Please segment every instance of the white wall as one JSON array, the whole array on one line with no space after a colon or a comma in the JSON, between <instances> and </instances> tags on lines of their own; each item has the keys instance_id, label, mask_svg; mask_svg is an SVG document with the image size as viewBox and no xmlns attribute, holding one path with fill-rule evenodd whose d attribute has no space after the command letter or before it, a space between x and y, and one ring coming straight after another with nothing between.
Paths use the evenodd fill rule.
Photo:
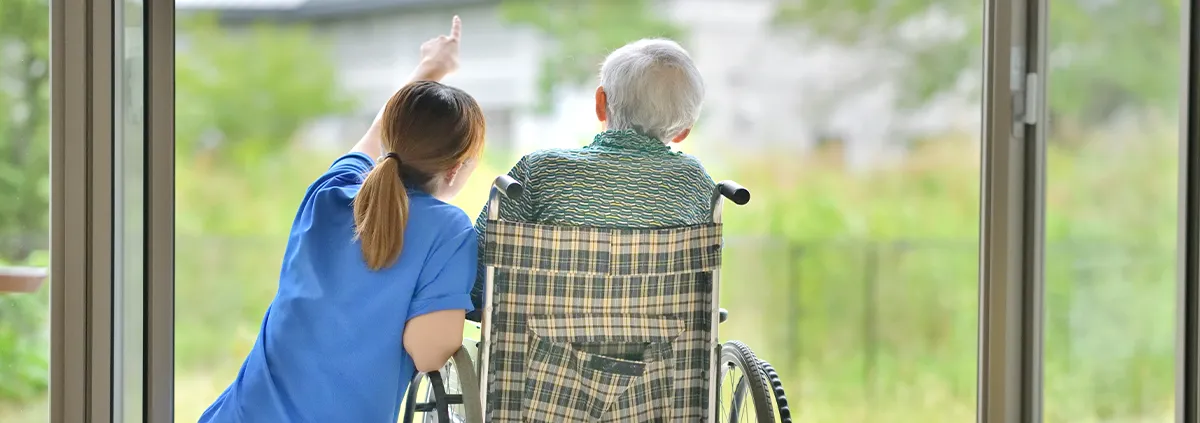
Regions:
<instances>
[{"instance_id":1,"label":"white wall","mask_svg":"<svg viewBox=\"0 0 1200 423\"><path fill-rule=\"evenodd\" d=\"M448 32L452 11L436 9L418 9L381 14L349 16L345 19L318 22L313 26L317 34L330 40L334 47L334 56L339 72L340 84L359 99L362 107L356 120L343 130L349 133L363 130L378 109L407 79L419 60L419 45L428 39ZM532 106L536 89L539 43L534 32L503 27L494 6L485 5L464 10L456 9L464 24L460 70L443 82L469 91L489 114L490 119L521 119L522 111ZM500 141L517 139L516 122L490 122L489 138Z\"/></svg>"},{"instance_id":2,"label":"white wall","mask_svg":"<svg viewBox=\"0 0 1200 423\"><path fill-rule=\"evenodd\" d=\"M792 150L798 153L812 148L820 135L832 135L846 140L846 159L852 167L864 168L904 158L907 137L958 129L978 133L979 106L968 95L952 95L916 114L899 115L895 98L901 83L878 52L799 43L794 35L776 33L769 24L778 0L666 0L664 13L688 29L689 37L681 42L689 49L706 80L708 93L703 116L686 150L723 150L734 144L743 150ZM592 86L559 91L553 112L542 116L533 112L538 90L537 79L546 42L532 30L504 25L494 4L455 10L464 20L461 70L444 81L472 93L489 114L491 147L521 153L540 148L574 147L588 142L599 128L594 115ZM331 40L342 86L359 97L362 107L355 118L325 121L316 128L326 134L315 138L358 136L381 105L405 81L418 58L418 46L427 39L447 32L452 11L437 9L414 9L312 22L317 35ZM515 142L507 147L498 144L506 140Z\"/></svg>"}]
</instances>

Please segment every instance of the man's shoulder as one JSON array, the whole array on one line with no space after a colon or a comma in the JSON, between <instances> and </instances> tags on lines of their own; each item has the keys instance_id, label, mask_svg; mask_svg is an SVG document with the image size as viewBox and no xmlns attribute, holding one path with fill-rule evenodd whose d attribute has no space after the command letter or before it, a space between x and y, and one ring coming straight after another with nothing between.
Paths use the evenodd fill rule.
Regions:
<instances>
[{"instance_id":1,"label":"man's shoulder","mask_svg":"<svg viewBox=\"0 0 1200 423\"><path fill-rule=\"evenodd\" d=\"M530 176L535 174L539 177L554 177L553 175L560 172L571 172L589 168L589 164L598 161L603 161L604 159L583 148L555 148L536 150L521 157L516 166L516 170Z\"/></svg>"},{"instance_id":2,"label":"man's shoulder","mask_svg":"<svg viewBox=\"0 0 1200 423\"><path fill-rule=\"evenodd\" d=\"M693 167L698 169L702 171L705 169L700 159L692 155L680 152L674 154L678 161L684 165Z\"/></svg>"},{"instance_id":3,"label":"man's shoulder","mask_svg":"<svg viewBox=\"0 0 1200 423\"><path fill-rule=\"evenodd\" d=\"M629 171L621 173L621 177L657 177L662 176L667 180L702 188L711 188L714 184L700 160L694 156L677 152L664 155L630 157L605 154L586 148L561 148L538 150L523 156L516 167L524 174L541 180L563 178L570 180L585 179L595 177L594 171L603 170L607 175L615 169L625 169Z\"/></svg>"},{"instance_id":4,"label":"man's shoulder","mask_svg":"<svg viewBox=\"0 0 1200 423\"><path fill-rule=\"evenodd\" d=\"M683 173L698 179L705 180L711 182L711 178L701 160L695 156L680 152L673 153L675 166L679 169L684 171Z\"/></svg>"},{"instance_id":5,"label":"man's shoulder","mask_svg":"<svg viewBox=\"0 0 1200 423\"><path fill-rule=\"evenodd\" d=\"M532 164L548 160L581 159L588 157L592 155L586 148L551 148L536 150L523 156L521 160L527 163Z\"/></svg>"},{"instance_id":6,"label":"man's shoulder","mask_svg":"<svg viewBox=\"0 0 1200 423\"><path fill-rule=\"evenodd\" d=\"M610 154L605 154L600 151L584 147L576 148L560 148L540 149L525 155L519 160L529 165L533 165L551 162L576 160L591 161L598 160L603 161L615 158ZM678 165L697 168L703 171L704 168L700 160L694 156L679 152L674 152L664 155L643 156L633 161L623 158L619 160L632 162L639 161L650 161L667 165Z\"/></svg>"}]
</instances>

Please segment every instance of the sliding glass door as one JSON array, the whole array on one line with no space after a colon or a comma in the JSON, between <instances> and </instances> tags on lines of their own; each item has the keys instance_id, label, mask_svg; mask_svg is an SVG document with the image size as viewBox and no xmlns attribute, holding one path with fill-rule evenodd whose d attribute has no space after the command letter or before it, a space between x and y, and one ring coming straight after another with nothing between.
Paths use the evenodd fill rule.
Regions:
<instances>
[{"instance_id":1,"label":"sliding glass door","mask_svg":"<svg viewBox=\"0 0 1200 423\"><path fill-rule=\"evenodd\" d=\"M459 203L469 213L477 212L488 180L529 149L583 144L593 133L589 98L571 95L576 88L593 89L594 65L608 49L642 36L675 35L691 51L711 88L705 117L684 146L720 176L747 184L763 202L728 213L730 271L761 285L727 294L731 338L746 339L778 369L801 421L910 421L1047 422L1200 422L1200 46L1192 1L1086 0L725 1L625 2L578 2L568 7L523 0L387 6L369 14L310 5L260 14L211 2L182 1L178 29L174 0L0 0L0 387L0 422L127 422L192 420L232 378L275 287L273 277L293 210L304 186L370 117L412 61L393 47L398 39L418 41L437 34L444 17L457 14L486 37L464 38L462 72L450 80L485 102L497 147ZM563 31L537 17L559 11L588 31ZM219 178L238 187L237 197L213 195L205 181ZM645 28L603 20L635 13ZM175 132L175 97L187 100ZM176 229L176 174L182 204Z\"/></svg>"}]
</instances>

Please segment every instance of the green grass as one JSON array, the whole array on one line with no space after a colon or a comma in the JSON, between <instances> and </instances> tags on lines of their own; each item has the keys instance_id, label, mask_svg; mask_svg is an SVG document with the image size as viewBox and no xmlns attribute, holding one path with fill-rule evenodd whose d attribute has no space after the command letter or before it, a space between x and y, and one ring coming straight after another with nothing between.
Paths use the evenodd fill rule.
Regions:
<instances>
[{"instance_id":1,"label":"green grass","mask_svg":"<svg viewBox=\"0 0 1200 423\"><path fill-rule=\"evenodd\" d=\"M974 418L976 379L979 186L978 151L961 142L928 144L902 165L859 174L842 168L835 161L756 158L709 172L719 179L735 179L755 191L750 206L726 209L727 236L722 305L731 310L731 320L721 327L723 339L742 339L780 370L795 411L804 422L963 422ZM1169 143L1150 140L1131 150L1094 145L1082 150L1050 150L1046 222L1045 410L1047 422L1167 422L1172 414L1174 339L1175 157ZM193 421L232 379L251 344L273 293L289 224L306 185L327 166L332 156L291 153L251 169L230 169L198 161L179 161L177 211L177 421ZM489 181L506 166L494 163L479 169L458 203L473 216L485 200ZM42 403L31 401L33 414L0 412L0 422L45 421Z\"/></svg>"}]
</instances>

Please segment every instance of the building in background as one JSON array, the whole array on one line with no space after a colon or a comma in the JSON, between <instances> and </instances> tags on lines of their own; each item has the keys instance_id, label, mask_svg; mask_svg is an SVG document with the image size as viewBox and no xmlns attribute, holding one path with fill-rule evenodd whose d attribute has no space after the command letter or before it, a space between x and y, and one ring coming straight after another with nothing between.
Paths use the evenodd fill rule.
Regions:
<instances>
[{"instance_id":1,"label":"building in background","mask_svg":"<svg viewBox=\"0 0 1200 423\"><path fill-rule=\"evenodd\" d=\"M941 99L914 114L897 115L895 104L900 81L890 75L878 52L802 44L794 34L782 33L770 24L777 0L672 0L662 2L663 13L685 29L689 39L681 40L691 52L706 79L708 95L701 124L686 149L704 151L710 146L735 144L749 152L766 149L804 153L831 139L838 141L847 166L861 169L902 159L913 138L955 129L976 134L979 120L977 104L967 92ZM517 154L539 148L576 146L587 142L598 128L593 111L592 87L558 90L554 107L545 113L537 112L538 73L549 44L536 30L505 23L499 13L500 0L177 0L177 7L182 13L203 11L220 13L223 24L233 30L255 21L298 22L311 27L315 35L330 41L342 88L355 94L361 107L353 115L330 117L314 124L307 138L324 142L359 136L391 93L407 78L417 59L417 45L431 37L446 32L450 13L458 13L466 24L460 71L444 81L469 91L480 102L488 117L489 149ZM846 69L870 70L853 75Z\"/></svg>"},{"instance_id":2,"label":"building in background","mask_svg":"<svg viewBox=\"0 0 1200 423\"><path fill-rule=\"evenodd\" d=\"M529 105L533 103L539 58L539 39L534 31L502 26L494 1L466 0L177 0L179 12L218 12L223 25L234 30L257 21L276 21L280 23L302 23L311 28L313 35L329 42L341 87L353 94L360 107L353 115L325 118L313 127L308 137L326 141L357 137L367 127L377 111L408 77L418 60L417 45L448 30L450 8L470 25L463 44L460 71L448 78L446 82L464 89L475 97L487 114L490 143L493 148L520 150L530 147L516 144L516 140L527 139L516 133L520 121L530 118Z\"/></svg>"}]
</instances>

